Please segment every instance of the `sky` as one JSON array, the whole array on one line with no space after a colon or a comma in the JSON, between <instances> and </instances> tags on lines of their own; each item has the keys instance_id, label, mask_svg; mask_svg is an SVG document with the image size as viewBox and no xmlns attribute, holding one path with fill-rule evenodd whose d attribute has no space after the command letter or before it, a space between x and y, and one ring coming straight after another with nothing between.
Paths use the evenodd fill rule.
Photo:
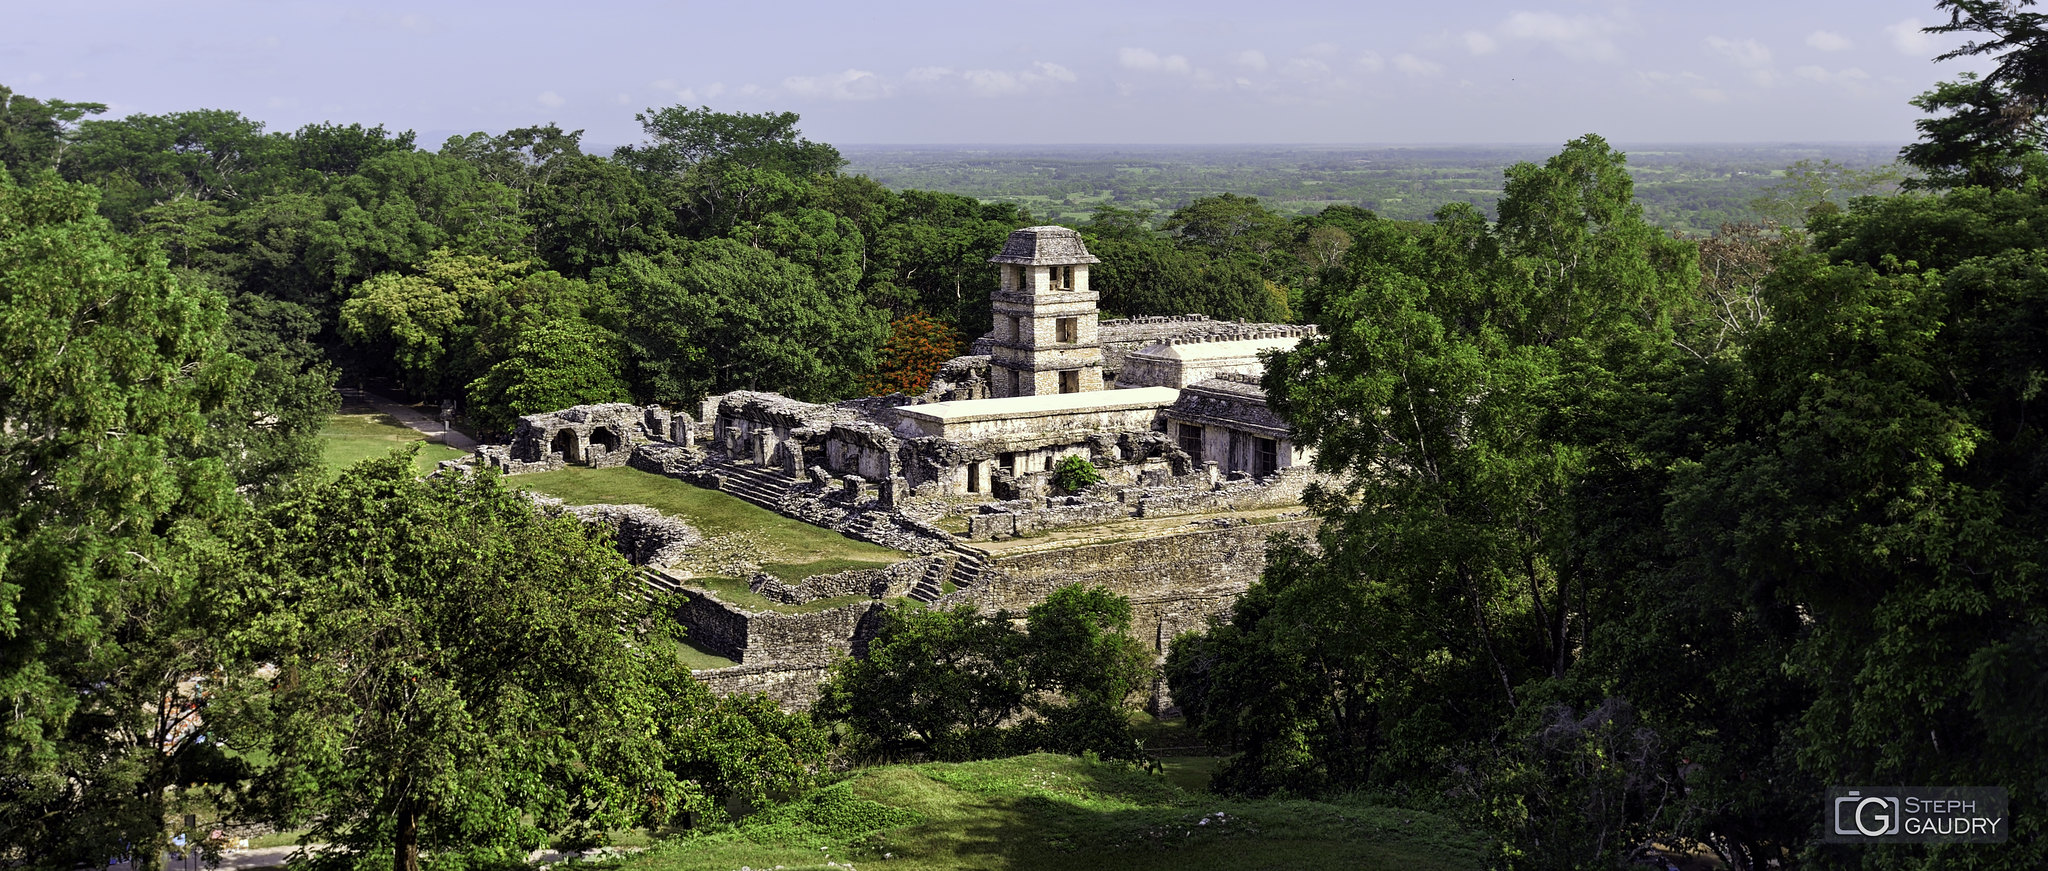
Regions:
<instances>
[{"instance_id":1,"label":"sky","mask_svg":"<svg viewBox=\"0 0 2048 871\"><path fill-rule=\"evenodd\" d=\"M0 82L25 95L107 103L113 116L230 108L280 131L319 121L418 130L424 146L453 134L556 123L604 145L642 141L635 114L679 104L735 112L797 111L808 138L835 144L1437 144L1556 143L1591 132L1617 143L1911 142L1918 113L1906 100L1963 71L1989 69L1984 60L1930 62L1960 39L1920 33L1939 18L1933 0L1622 0L1250 2L1115 0L984 3L971 0L551 3L233 2L228 1L31 3L21 0L0 29Z\"/></svg>"}]
</instances>

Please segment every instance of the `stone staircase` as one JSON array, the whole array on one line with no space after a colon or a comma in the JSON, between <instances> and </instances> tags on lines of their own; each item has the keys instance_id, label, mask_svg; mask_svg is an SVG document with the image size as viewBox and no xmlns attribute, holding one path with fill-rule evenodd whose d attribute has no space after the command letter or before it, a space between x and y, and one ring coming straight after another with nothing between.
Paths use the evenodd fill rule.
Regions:
<instances>
[{"instance_id":1,"label":"stone staircase","mask_svg":"<svg viewBox=\"0 0 2048 871\"><path fill-rule=\"evenodd\" d=\"M970 589L980 585L987 570L989 556L986 552L954 542L947 550L935 555L941 557L933 563L909 594L910 598L928 604L946 594L945 585L949 580L956 589Z\"/></svg>"},{"instance_id":2,"label":"stone staircase","mask_svg":"<svg viewBox=\"0 0 2048 871\"><path fill-rule=\"evenodd\" d=\"M969 589L982 585L984 575L988 568L989 554L985 551L956 542L952 542L945 553L954 558L951 564L951 581L959 589Z\"/></svg>"},{"instance_id":3,"label":"stone staircase","mask_svg":"<svg viewBox=\"0 0 2048 871\"><path fill-rule=\"evenodd\" d=\"M638 572L641 582L640 596L649 602L660 602L664 597L682 593L682 587L675 578L662 569L650 566L642 566Z\"/></svg>"},{"instance_id":4,"label":"stone staircase","mask_svg":"<svg viewBox=\"0 0 2048 871\"><path fill-rule=\"evenodd\" d=\"M796 482L784 476L779 469L749 465L733 464L719 468L725 477L721 488L724 492L769 510L776 512Z\"/></svg>"}]
</instances>

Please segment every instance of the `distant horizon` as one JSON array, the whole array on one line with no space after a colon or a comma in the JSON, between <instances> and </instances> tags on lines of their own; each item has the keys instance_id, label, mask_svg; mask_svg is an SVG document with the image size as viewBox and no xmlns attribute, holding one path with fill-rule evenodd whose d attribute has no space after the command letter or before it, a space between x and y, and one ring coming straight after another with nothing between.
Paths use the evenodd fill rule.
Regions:
<instances>
[{"instance_id":1,"label":"distant horizon","mask_svg":"<svg viewBox=\"0 0 2048 871\"><path fill-rule=\"evenodd\" d=\"M201 9L134 0L40 5L22 8L0 39L0 82L27 96L107 103L110 117L226 108L286 131L320 119L423 131L499 132L551 121L606 144L639 140L636 112L678 105L732 112L799 112L808 139L836 144L1054 147L1128 144L1501 147L1561 143L1592 130L1622 144L1901 143L1915 139L1913 97L1963 72L1988 70L1987 58L1932 62L1966 38L1924 31L1946 17L1931 0L1732 0L1706 5L1650 4L1635 0L1473 0L1445 8L1310 0L1254 7L1211 0L1129 0L1123 4L1043 0L1027 16L933 0L902 0L853 12L841 3L789 0L769 15L746 6L617 0L597 14L564 15L553 5L513 0L487 10L383 0L331 5L202 0Z\"/></svg>"}]
</instances>

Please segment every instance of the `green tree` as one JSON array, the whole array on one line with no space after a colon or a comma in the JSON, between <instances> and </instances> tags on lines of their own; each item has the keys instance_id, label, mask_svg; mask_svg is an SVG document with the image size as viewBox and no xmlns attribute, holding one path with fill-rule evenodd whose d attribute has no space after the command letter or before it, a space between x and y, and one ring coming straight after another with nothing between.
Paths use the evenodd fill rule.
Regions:
<instances>
[{"instance_id":1,"label":"green tree","mask_svg":"<svg viewBox=\"0 0 2048 871\"><path fill-rule=\"evenodd\" d=\"M525 269L525 263L505 263L488 257L458 254L442 248L426 259L417 275L381 274L353 289L340 311L341 334L372 357L386 359L394 372L402 377L409 391L426 397L467 384L470 378L451 372L448 363L463 352L476 335L471 314L481 299L496 292L500 284Z\"/></svg>"},{"instance_id":2,"label":"green tree","mask_svg":"<svg viewBox=\"0 0 2048 871\"><path fill-rule=\"evenodd\" d=\"M135 115L119 120L83 120L64 163L65 177L94 184L105 193L100 208L121 230L136 228L144 209L184 196L197 201L230 202L250 200L266 192L276 179L276 141L264 134L262 124L226 110L198 110L161 115Z\"/></svg>"},{"instance_id":3,"label":"green tree","mask_svg":"<svg viewBox=\"0 0 2048 871\"><path fill-rule=\"evenodd\" d=\"M10 88L0 84L0 166L11 172L18 183L27 184L38 172L59 168L67 148L75 135L77 122L87 115L105 113L106 105L97 103L73 103L60 100L40 100L13 92Z\"/></svg>"},{"instance_id":4,"label":"green tree","mask_svg":"<svg viewBox=\"0 0 2048 871\"><path fill-rule=\"evenodd\" d=\"M1067 493L1078 493L1090 486L1101 483L1103 479L1098 469L1085 457L1077 455L1069 455L1061 460L1054 472L1053 483L1058 490Z\"/></svg>"},{"instance_id":5,"label":"green tree","mask_svg":"<svg viewBox=\"0 0 2048 871\"><path fill-rule=\"evenodd\" d=\"M1752 202L1752 209L1767 221L1794 227L1803 225L1809 215L1818 210L1840 210L1856 197L1895 193L1906 180L1896 166L1879 166L1860 169L1824 158L1818 161L1803 159L1786 168L1783 178L1769 187Z\"/></svg>"},{"instance_id":6,"label":"green tree","mask_svg":"<svg viewBox=\"0 0 2048 871\"><path fill-rule=\"evenodd\" d=\"M623 146L614 158L649 175L656 190L676 205L678 224L705 236L720 234L736 223L755 219L804 198L809 178L836 173L845 162L835 148L800 137L797 113L722 113L678 106L636 114L650 141L643 146Z\"/></svg>"},{"instance_id":7,"label":"green tree","mask_svg":"<svg viewBox=\"0 0 2048 871\"><path fill-rule=\"evenodd\" d=\"M1395 234L1357 256L1354 290L1324 288L1311 300L1327 336L1273 362L1264 382L1274 405L1340 485L1310 493L1310 506L1324 518L1319 560L1284 550L1231 617L1168 665L1176 698L1195 704L1207 729L1247 750L1221 778L1227 789L1336 791L1377 782L1450 786L1462 771L1492 772L1505 761L1492 749L1559 703L1581 708L1601 702L1568 680L1595 626L1629 606L1628 588L1590 546L1638 463L1630 427L1658 405L1657 386L1676 358L1671 322L1694 298L1699 272L1691 247L1644 223L1620 154L1588 135L1543 164L1510 167L1495 227L1469 207L1451 207L1420 237ZM1557 863L1623 855L1639 843L1624 836L1597 845L1588 840L1548 846ZM1302 625L1331 627L1300 639Z\"/></svg>"},{"instance_id":8,"label":"green tree","mask_svg":"<svg viewBox=\"0 0 2048 871\"><path fill-rule=\"evenodd\" d=\"M778 391L805 399L830 399L852 389L873 366L875 349L882 343L887 323L885 313L868 308L859 296L835 299L822 292L810 270L732 239L715 239L678 245L651 258L629 254L602 276L636 315L623 331L635 369L629 374L638 394L649 401L681 403L706 395L738 389Z\"/></svg>"},{"instance_id":9,"label":"green tree","mask_svg":"<svg viewBox=\"0 0 2048 871\"><path fill-rule=\"evenodd\" d=\"M1131 726L1132 699L1150 690L1154 672L1152 654L1131 635L1132 611L1130 600L1101 586L1071 585L1057 589L1027 612L1029 675L1032 688L1042 694L1031 705L1044 724L1043 748L1073 754L1092 751L1106 758L1143 760L1145 753Z\"/></svg>"},{"instance_id":10,"label":"green tree","mask_svg":"<svg viewBox=\"0 0 2048 871\"><path fill-rule=\"evenodd\" d=\"M582 404L630 401L630 396L621 374L623 350L616 335L585 321L576 319L540 322L521 330L510 351L468 387L469 416L480 428L493 433L508 433L519 416L545 412Z\"/></svg>"},{"instance_id":11,"label":"green tree","mask_svg":"<svg viewBox=\"0 0 2048 871\"><path fill-rule=\"evenodd\" d=\"M242 752L272 758L250 781L250 811L289 827L309 827L306 840L331 844L311 859L317 866L358 867L376 860L400 871L417 871L427 851L437 864L517 861L540 846L599 842L616 827L665 824L684 811L708 812L708 788L678 780L656 731L666 716L652 688L681 681L671 638L638 627L662 625L632 594L638 578L616 549L569 516L547 516L491 476L415 478L409 457L397 455L357 466L332 483L286 500L267 512L268 528L249 549L260 582L244 592L257 619L238 642L276 670L273 680L243 688L220 711L221 739Z\"/></svg>"},{"instance_id":12,"label":"green tree","mask_svg":"<svg viewBox=\"0 0 2048 871\"><path fill-rule=\"evenodd\" d=\"M1279 244L1287 226L1286 220L1260 203L1257 198L1226 193L1197 199L1167 217L1160 229L1187 244L1225 258L1245 257L1261 262Z\"/></svg>"},{"instance_id":13,"label":"green tree","mask_svg":"<svg viewBox=\"0 0 2048 871\"><path fill-rule=\"evenodd\" d=\"M973 758L1000 753L1006 744L997 727L1024 709L1029 689L1024 635L1011 628L1009 614L981 615L970 605L947 610L893 609L886 611L865 655L834 664L814 710L826 719L848 723L855 735L857 751L895 757L908 752L928 752L943 758Z\"/></svg>"},{"instance_id":14,"label":"green tree","mask_svg":"<svg viewBox=\"0 0 2048 871\"><path fill-rule=\"evenodd\" d=\"M406 270L426 260L430 252L444 247L458 253L510 261L525 259L532 229L523 222L517 194L502 184L484 179L476 168L465 161L424 152L392 151L365 160L358 173L338 178L323 195L324 216L307 228L303 258L316 266L316 276L330 288L339 289L382 273Z\"/></svg>"},{"instance_id":15,"label":"green tree","mask_svg":"<svg viewBox=\"0 0 2048 871\"><path fill-rule=\"evenodd\" d=\"M2011 188L2043 173L2041 162L2042 131L2038 122L2013 123L2007 119L2028 114L2023 100L1990 82L1978 79L1973 73L1964 73L1955 82L1943 82L1912 100L1912 105L1933 116L1914 122L1923 140L1900 149L1900 161L1921 170L1925 176L1905 180L1906 187L1929 189L1965 187Z\"/></svg>"},{"instance_id":16,"label":"green tree","mask_svg":"<svg viewBox=\"0 0 2048 871\"><path fill-rule=\"evenodd\" d=\"M224 307L217 294L178 282L153 247L116 234L97 213L91 188L51 181L21 188L0 174L0 343L9 364L0 376L0 602L0 696L10 713L0 751L0 857L45 867L105 863L131 845L146 866L163 841L164 787L175 781L194 744L171 733L176 719L166 708L182 678L203 661L192 648L188 604L204 575L191 555L209 522L232 515L238 505L222 461L209 452L208 416L234 391L236 370L223 345Z\"/></svg>"},{"instance_id":17,"label":"green tree","mask_svg":"<svg viewBox=\"0 0 2048 871\"><path fill-rule=\"evenodd\" d=\"M1790 748L1805 775L1821 782L1962 782L2006 785L2015 801L2013 841L1975 860L2003 868L2040 864L2044 847L2034 810L2044 802L2041 722L2048 721L2039 668L2027 659L2048 623L2048 591L2041 583L2043 516L2033 497L2045 484L2035 417L2048 281L2037 224L2041 198L2033 192L1962 189L1943 196L1862 202L1818 225L1814 247L1830 253L1789 258L1763 285L1772 318L1755 336L1700 426L1716 436L1674 473L1668 515L1699 584L1736 591L1760 613L1773 601L1789 610L1780 663L1804 691ZM1952 859L1939 851L1901 850L1884 857L1896 867L1939 867Z\"/></svg>"}]
</instances>

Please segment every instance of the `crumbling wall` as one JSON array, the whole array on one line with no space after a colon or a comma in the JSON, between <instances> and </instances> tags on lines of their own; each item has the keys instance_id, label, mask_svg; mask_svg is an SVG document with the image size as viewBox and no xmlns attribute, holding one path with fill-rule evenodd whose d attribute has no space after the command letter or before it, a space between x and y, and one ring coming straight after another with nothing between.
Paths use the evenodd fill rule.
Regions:
<instances>
[{"instance_id":1,"label":"crumbling wall","mask_svg":"<svg viewBox=\"0 0 2048 871\"><path fill-rule=\"evenodd\" d=\"M1145 492L1135 500L1137 516L1148 518L1256 510L1301 504L1304 491L1315 476L1305 467L1297 467L1271 475L1261 481L1228 482L1214 488L1191 487L1167 488Z\"/></svg>"},{"instance_id":2,"label":"crumbling wall","mask_svg":"<svg viewBox=\"0 0 2048 871\"><path fill-rule=\"evenodd\" d=\"M757 664L694 671L693 676L713 692L720 695L751 693L763 694L785 709L792 710L808 709L817 700L821 686L828 674L827 666L809 665Z\"/></svg>"},{"instance_id":3,"label":"crumbling wall","mask_svg":"<svg viewBox=\"0 0 2048 871\"><path fill-rule=\"evenodd\" d=\"M630 562L636 565L667 567L683 557L688 549L703 542L704 537L694 526L682 520L665 515L648 506L599 504L571 506L556 498L527 491L526 496L544 510L573 516L585 523L603 528Z\"/></svg>"},{"instance_id":4,"label":"crumbling wall","mask_svg":"<svg viewBox=\"0 0 2048 871\"><path fill-rule=\"evenodd\" d=\"M881 568L851 570L806 578L794 587L766 573L756 574L748 585L754 592L772 601L792 605L851 595L867 596L871 598L899 597L907 594L937 561L937 557L918 557Z\"/></svg>"}]
</instances>

